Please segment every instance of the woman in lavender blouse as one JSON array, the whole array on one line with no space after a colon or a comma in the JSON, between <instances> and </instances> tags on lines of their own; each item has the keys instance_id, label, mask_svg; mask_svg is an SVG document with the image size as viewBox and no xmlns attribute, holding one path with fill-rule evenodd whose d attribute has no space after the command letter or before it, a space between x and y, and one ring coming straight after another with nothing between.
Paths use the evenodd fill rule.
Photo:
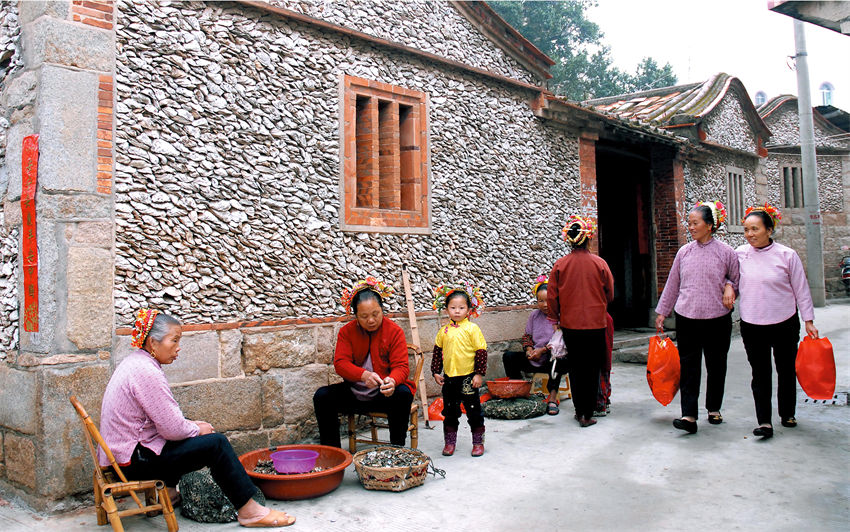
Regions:
<instances>
[{"instance_id":1,"label":"woman in lavender blouse","mask_svg":"<svg viewBox=\"0 0 850 532\"><path fill-rule=\"evenodd\" d=\"M795 365L800 326L798 311L804 322L807 335L818 339L819 333L813 323L814 317L813 303L801 260L794 250L773 241L772 236L781 215L774 206L766 205L747 209L743 225L747 243L737 248L741 274L739 289L742 340L752 369L751 384L759 426L753 431L754 435L769 438L773 436L772 415L772 382L771 349L775 363L778 381L777 395L779 416L784 427L795 427L796 385L796 372Z\"/></svg>"},{"instance_id":2,"label":"woman in lavender blouse","mask_svg":"<svg viewBox=\"0 0 850 532\"><path fill-rule=\"evenodd\" d=\"M160 479L165 483L172 501L180 501L176 486L182 475L209 466L213 478L237 510L238 524L248 527L279 527L294 524L295 518L283 512L262 506L252 498L257 490L225 436L217 433L209 422L186 420L173 395L161 366L178 359L182 329L179 320L156 310L140 309L136 317L131 344L135 349L121 361L107 384L101 411L101 434L129 480ZM98 458L101 466L109 466L109 461L99 447Z\"/></svg>"},{"instance_id":3,"label":"woman in lavender blouse","mask_svg":"<svg viewBox=\"0 0 850 532\"><path fill-rule=\"evenodd\" d=\"M732 325L731 314L739 279L739 266L735 251L728 245L712 237L727 216L721 202L699 202L688 214L688 229L693 240L679 248L657 307L656 328L660 330L666 317L675 309L677 341L681 367L680 391L682 417L673 421L674 427L692 434L697 432L698 402L700 387L702 359L704 352L707 377L705 404L710 424L722 424L721 407L724 393L728 351L730 346Z\"/></svg>"}]
</instances>

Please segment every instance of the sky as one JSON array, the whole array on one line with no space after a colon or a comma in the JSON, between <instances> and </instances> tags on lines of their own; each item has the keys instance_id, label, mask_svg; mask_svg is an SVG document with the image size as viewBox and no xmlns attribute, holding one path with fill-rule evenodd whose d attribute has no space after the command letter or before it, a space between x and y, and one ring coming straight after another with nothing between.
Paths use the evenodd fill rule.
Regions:
<instances>
[{"instance_id":1,"label":"sky","mask_svg":"<svg viewBox=\"0 0 850 532\"><path fill-rule=\"evenodd\" d=\"M798 94L796 72L788 67L789 57L795 55L793 18L769 11L766 0L598 0L598 5L588 10L587 17L599 25L605 35L602 41L610 47L614 65L631 73L643 57L650 56L662 65L668 61L672 66L680 84L703 81L720 71L740 78L754 102L756 92L764 90L768 99L781 94ZM850 37L804 22L810 80L812 105L820 105L822 98L819 90L820 84L828 80L834 87L832 104L850 112Z\"/></svg>"}]
</instances>

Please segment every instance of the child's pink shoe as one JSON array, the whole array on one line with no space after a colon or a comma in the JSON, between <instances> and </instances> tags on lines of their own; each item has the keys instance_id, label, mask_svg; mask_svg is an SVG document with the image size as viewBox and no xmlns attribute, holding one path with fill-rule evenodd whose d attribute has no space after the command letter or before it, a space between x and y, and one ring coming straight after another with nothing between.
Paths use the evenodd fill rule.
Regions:
<instances>
[{"instance_id":1,"label":"child's pink shoe","mask_svg":"<svg viewBox=\"0 0 850 532\"><path fill-rule=\"evenodd\" d=\"M445 456L450 456L454 454L456 446L457 432L457 428L453 428L444 426L444 435L445 445L442 454Z\"/></svg>"},{"instance_id":2,"label":"child's pink shoe","mask_svg":"<svg viewBox=\"0 0 850 532\"><path fill-rule=\"evenodd\" d=\"M474 444L472 450L471 455L474 457L478 457L483 455L484 453L484 445L482 444Z\"/></svg>"},{"instance_id":3,"label":"child's pink shoe","mask_svg":"<svg viewBox=\"0 0 850 532\"><path fill-rule=\"evenodd\" d=\"M474 457L478 457L484 455L484 437L485 427L479 427L472 430L472 440L473 446L471 454Z\"/></svg>"}]
</instances>

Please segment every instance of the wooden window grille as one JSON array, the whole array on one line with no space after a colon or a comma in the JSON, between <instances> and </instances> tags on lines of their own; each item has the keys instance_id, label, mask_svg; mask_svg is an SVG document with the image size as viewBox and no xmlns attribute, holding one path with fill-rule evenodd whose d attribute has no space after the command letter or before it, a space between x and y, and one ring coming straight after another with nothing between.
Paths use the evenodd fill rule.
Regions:
<instances>
[{"instance_id":1,"label":"wooden window grille","mask_svg":"<svg viewBox=\"0 0 850 532\"><path fill-rule=\"evenodd\" d=\"M735 168L727 168L726 175L727 203L727 226L731 228L742 228L741 222L746 208L746 194L745 190L743 170Z\"/></svg>"},{"instance_id":2,"label":"wooden window grille","mask_svg":"<svg viewBox=\"0 0 850 532\"><path fill-rule=\"evenodd\" d=\"M795 166L782 167L781 180L782 187L780 192L782 197L781 203L786 208L802 208L805 206L804 202L803 189L802 168Z\"/></svg>"}]
</instances>

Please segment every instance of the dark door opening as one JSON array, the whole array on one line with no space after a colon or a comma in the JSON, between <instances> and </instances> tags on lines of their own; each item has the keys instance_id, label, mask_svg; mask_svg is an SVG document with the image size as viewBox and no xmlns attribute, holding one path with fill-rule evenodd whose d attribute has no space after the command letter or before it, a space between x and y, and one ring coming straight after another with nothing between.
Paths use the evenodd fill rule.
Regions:
<instances>
[{"instance_id":1,"label":"dark door opening","mask_svg":"<svg viewBox=\"0 0 850 532\"><path fill-rule=\"evenodd\" d=\"M596 174L600 256L608 263L615 280L615 299L608 307L617 329L649 326L649 311L652 301L650 295L652 284L652 263L650 239L650 166L649 151L629 145L600 141L596 144Z\"/></svg>"}]
</instances>

